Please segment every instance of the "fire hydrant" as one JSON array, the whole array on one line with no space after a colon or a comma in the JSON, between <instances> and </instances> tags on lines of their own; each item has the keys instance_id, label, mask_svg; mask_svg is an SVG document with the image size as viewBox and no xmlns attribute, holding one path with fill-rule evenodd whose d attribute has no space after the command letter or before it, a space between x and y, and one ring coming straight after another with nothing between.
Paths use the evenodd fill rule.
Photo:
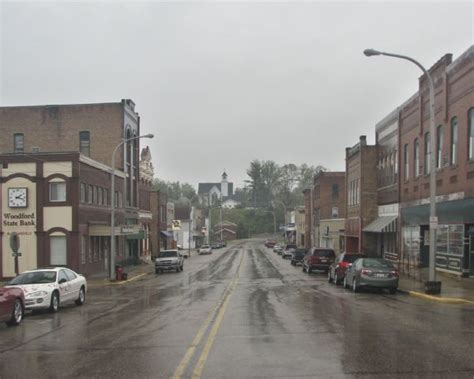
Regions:
<instances>
[{"instance_id":1,"label":"fire hydrant","mask_svg":"<svg viewBox=\"0 0 474 379\"><path fill-rule=\"evenodd\" d=\"M123 280L123 268L122 266L117 264L115 267L116 280L119 281Z\"/></svg>"}]
</instances>

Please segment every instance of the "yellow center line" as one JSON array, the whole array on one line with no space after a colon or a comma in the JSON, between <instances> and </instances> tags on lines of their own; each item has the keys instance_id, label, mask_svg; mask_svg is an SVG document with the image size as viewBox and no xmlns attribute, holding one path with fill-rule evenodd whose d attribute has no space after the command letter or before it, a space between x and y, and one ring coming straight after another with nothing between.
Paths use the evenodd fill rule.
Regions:
<instances>
[{"instance_id":1,"label":"yellow center line","mask_svg":"<svg viewBox=\"0 0 474 379\"><path fill-rule=\"evenodd\" d=\"M174 373L172 379L180 379L185 372L197 348L205 334L206 331L214 318L215 314L219 311L216 321L218 320L221 313L219 310L226 306L231 292L235 286L242 264L243 256L243 252L239 265L236 278L231 282L225 290L222 298L216 305L210 313L198 331L191 344L188 348L183 358Z\"/></svg>"},{"instance_id":2,"label":"yellow center line","mask_svg":"<svg viewBox=\"0 0 474 379\"><path fill-rule=\"evenodd\" d=\"M238 282L242 265L244 254L242 253L241 261L240 261L238 270L236 276L231 284L230 289L221 308L220 309L209 335L203 350L193 372L192 378L197 379L201 378L204 367L209 355L217 334L219 330L232 294Z\"/></svg>"}]
</instances>

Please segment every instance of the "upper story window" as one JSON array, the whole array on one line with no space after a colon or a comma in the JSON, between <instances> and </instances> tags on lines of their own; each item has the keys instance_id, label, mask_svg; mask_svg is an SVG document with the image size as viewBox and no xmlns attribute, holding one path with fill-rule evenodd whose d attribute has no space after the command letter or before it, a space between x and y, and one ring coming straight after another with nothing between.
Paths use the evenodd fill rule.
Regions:
<instances>
[{"instance_id":1,"label":"upper story window","mask_svg":"<svg viewBox=\"0 0 474 379\"><path fill-rule=\"evenodd\" d=\"M93 201L93 190L92 185L88 185L87 194L87 201L90 205Z\"/></svg>"},{"instance_id":2,"label":"upper story window","mask_svg":"<svg viewBox=\"0 0 474 379\"><path fill-rule=\"evenodd\" d=\"M450 164L453 165L457 164L457 160L458 148L457 146L458 142L458 126L457 117L453 117L451 121L451 139L450 160Z\"/></svg>"},{"instance_id":3,"label":"upper story window","mask_svg":"<svg viewBox=\"0 0 474 379\"><path fill-rule=\"evenodd\" d=\"M339 214L338 209L339 211L338 207L333 207L332 210L332 217L333 219L338 218Z\"/></svg>"},{"instance_id":4,"label":"upper story window","mask_svg":"<svg viewBox=\"0 0 474 379\"><path fill-rule=\"evenodd\" d=\"M102 188L99 187L98 190L98 205L102 205L103 203L103 193Z\"/></svg>"},{"instance_id":5,"label":"upper story window","mask_svg":"<svg viewBox=\"0 0 474 379\"><path fill-rule=\"evenodd\" d=\"M395 151L394 154L394 172L395 176L398 175L398 151Z\"/></svg>"},{"instance_id":6,"label":"upper story window","mask_svg":"<svg viewBox=\"0 0 474 379\"><path fill-rule=\"evenodd\" d=\"M23 153L24 151L24 134L22 133L17 133L15 134L14 135L14 153Z\"/></svg>"},{"instance_id":7,"label":"upper story window","mask_svg":"<svg viewBox=\"0 0 474 379\"><path fill-rule=\"evenodd\" d=\"M444 130L442 126L440 124L437 129L437 155L436 166L439 170L443 165L443 159L442 155L444 139Z\"/></svg>"},{"instance_id":8,"label":"upper story window","mask_svg":"<svg viewBox=\"0 0 474 379\"><path fill-rule=\"evenodd\" d=\"M66 201L66 183L63 181L59 182L50 182L49 185L50 190L49 193L49 200L53 202L62 202Z\"/></svg>"},{"instance_id":9,"label":"upper story window","mask_svg":"<svg viewBox=\"0 0 474 379\"><path fill-rule=\"evenodd\" d=\"M415 177L418 177L420 174L420 169L419 144L419 140L417 139L415 139L414 148L414 171Z\"/></svg>"},{"instance_id":10,"label":"upper story window","mask_svg":"<svg viewBox=\"0 0 474 379\"><path fill-rule=\"evenodd\" d=\"M408 144L405 144L404 147L404 176L405 180L408 180L409 178L409 159Z\"/></svg>"},{"instance_id":11,"label":"upper story window","mask_svg":"<svg viewBox=\"0 0 474 379\"><path fill-rule=\"evenodd\" d=\"M79 150L81 154L88 156L90 156L90 132L88 131L81 131L79 134Z\"/></svg>"},{"instance_id":12,"label":"upper story window","mask_svg":"<svg viewBox=\"0 0 474 379\"><path fill-rule=\"evenodd\" d=\"M425 174L429 174L431 170L430 159L431 153L431 149L430 134L428 131L425 135L424 146L424 172Z\"/></svg>"},{"instance_id":13,"label":"upper story window","mask_svg":"<svg viewBox=\"0 0 474 379\"><path fill-rule=\"evenodd\" d=\"M337 200L339 196L339 185L337 183L333 183L335 184L332 184L332 198L333 200Z\"/></svg>"},{"instance_id":14,"label":"upper story window","mask_svg":"<svg viewBox=\"0 0 474 379\"><path fill-rule=\"evenodd\" d=\"M106 205L107 207L108 203L108 191L109 190L105 189L103 191L103 205Z\"/></svg>"},{"instance_id":15,"label":"upper story window","mask_svg":"<svg viewBox=\"0 0 474 379\"><path fill-rule=\"evenodd\" d=\"M470 160L474 160L474 108L469 109L468 118L468 159Z\"/></svg>"},{"instance_id":16,"label":"upper story window","mask_svg":"<svg viewBox=\"0 0 474 379\"><path fill-rule=\"evenodd\" d=\"M94 204L98 204L98 188L95 186L93 186L93 199L92 203Z\"/></svg>"},{"instance_id":17,"label":"upper story window","mask_svg":"<svg viewBox=\"0 0 474 379\"><path fill-rule=\"evenodd\" d=\"M86 201L86 185L84 183L80 183L80 201L81 203L85 203Z\"/></svg>"}]
</instances>

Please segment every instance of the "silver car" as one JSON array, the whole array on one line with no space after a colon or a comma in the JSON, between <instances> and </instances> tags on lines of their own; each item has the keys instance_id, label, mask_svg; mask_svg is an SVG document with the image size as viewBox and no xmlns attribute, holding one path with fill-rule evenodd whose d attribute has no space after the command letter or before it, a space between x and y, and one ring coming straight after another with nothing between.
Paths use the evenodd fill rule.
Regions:
<instances>
[{"instance_id":1,"label":"silver car","mask_svg":"<svg viewBox=\"0 0 474 379\"><path fill-rule=\"evenodd\" d=\"M375 288L388 289L391 294L395 294L398 288L399 274L391 262L381 258L359 258L346 270L346 274L344 280L344 288L352 288L353 292L357 292L362 288Z\"/></svg>"}]
</instances>

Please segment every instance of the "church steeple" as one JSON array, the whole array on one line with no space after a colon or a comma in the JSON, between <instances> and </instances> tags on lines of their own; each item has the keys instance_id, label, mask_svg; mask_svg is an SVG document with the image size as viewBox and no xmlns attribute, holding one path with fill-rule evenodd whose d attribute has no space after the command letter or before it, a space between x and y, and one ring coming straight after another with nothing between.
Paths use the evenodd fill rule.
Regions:
<instances>
[{"instance_id":1,"label":"church steeple","mask_svg":"<svg viewBox=\"0 0 474 379\"><path fill-rule=\"evenodd\" d=\"M226 181L228 176L226 172L225 173L225 169L222 175L222 180L225 181Z\"/></svg>"}]
</instances>

